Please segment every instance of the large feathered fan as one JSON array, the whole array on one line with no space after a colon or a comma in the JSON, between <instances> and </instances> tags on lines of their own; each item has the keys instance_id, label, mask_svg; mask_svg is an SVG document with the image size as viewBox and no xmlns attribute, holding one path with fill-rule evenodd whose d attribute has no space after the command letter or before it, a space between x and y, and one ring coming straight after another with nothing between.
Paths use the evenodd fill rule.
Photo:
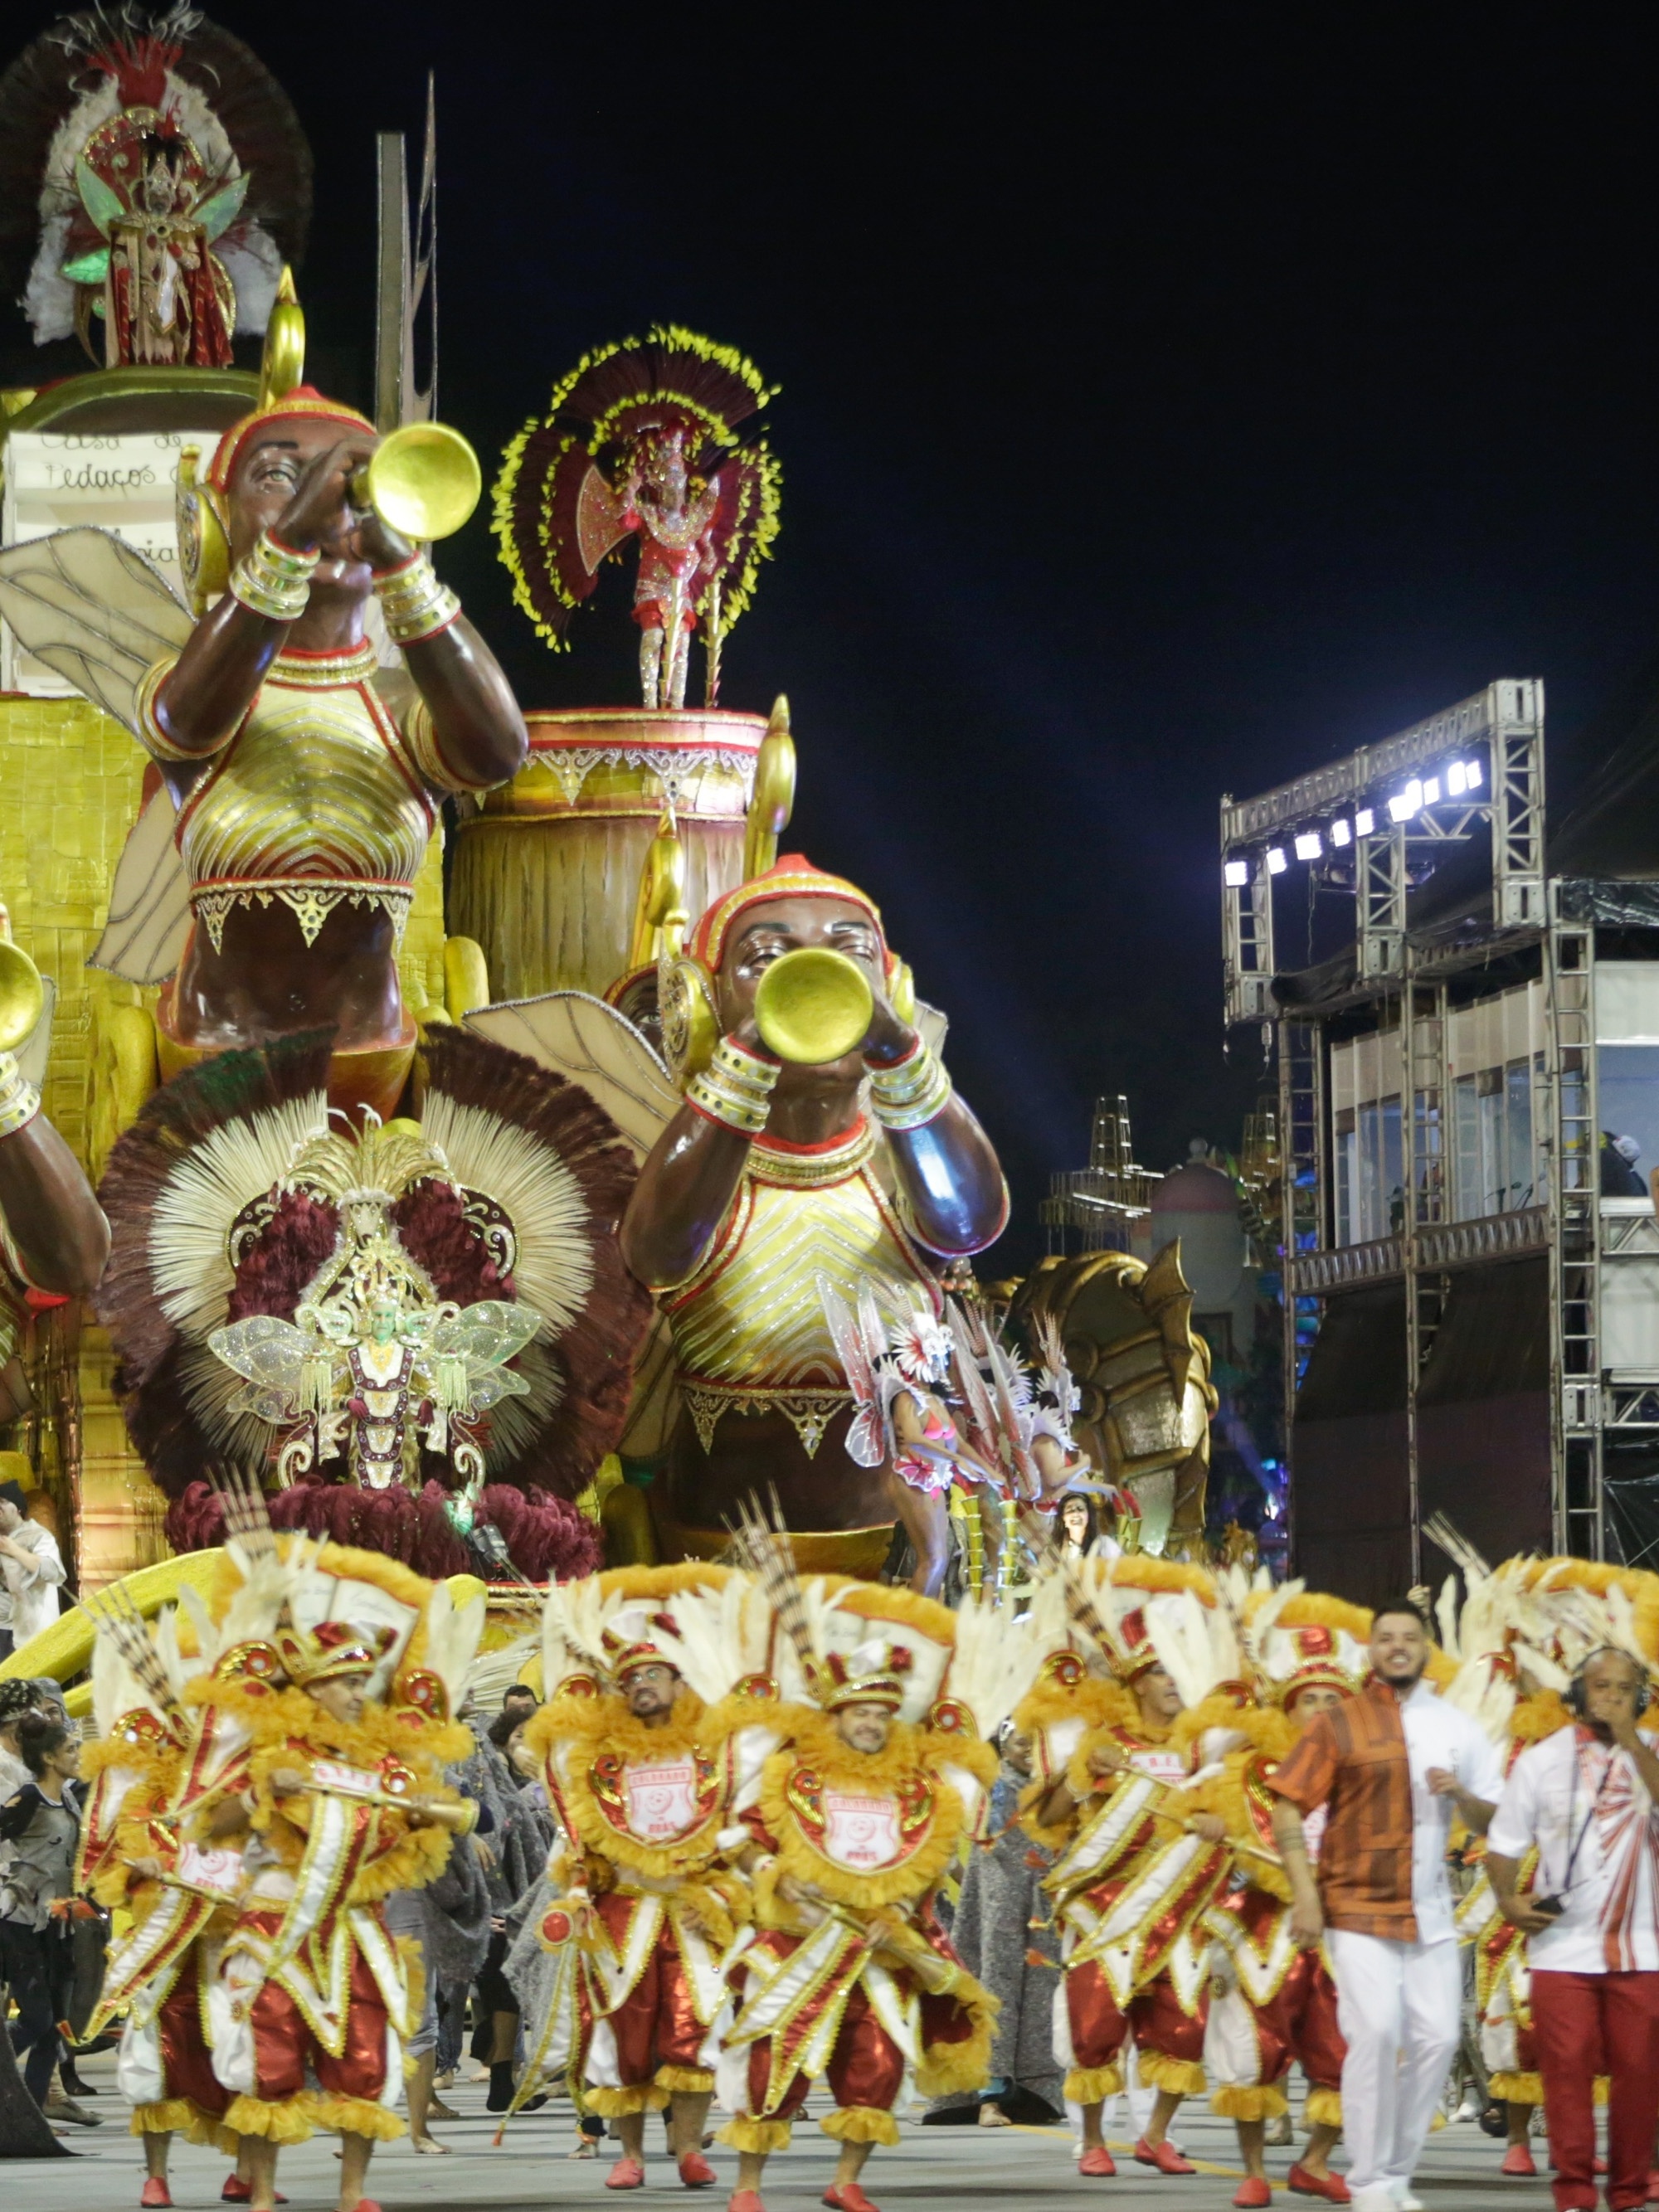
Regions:
<instances>
[{"instance_id":1,"label":"large feathered fan","mask_svg":"<svg viewBox=\"0 0 1659 2212\"><path fill-rule=\"evenodd\" d=\"M267 69L242 41L183 3L153 15L126 0L60 19L33 40L0 77L0 285L7 300L21 299L38 346L72 338L88 329L86 307L94 289L86 273L102 240L76 182L77 161L95 133L122 111L124 89L142 91L167 130L187 140L235 213L212 244L234 288L238 331L263 332L283 263L297 267L302 259L312 208L312 153L291 104Z\"/></svg>"},{"instance_id":2,"label":"large feathered fan","mask_svg":"<svg viewBox=\"0 0 1659 2212\"><path fill-rule=\"evenodd\" d=\"M698 538L705 550L691 603L706 617L718 585L720 625L727 629L747 605L778 527L779 471L763 441L740 447L734 428L773 396L754 367L736 352L677 326L656 326L643 342L632 338L590 353L554 390L546 418L528 423L508 447L494 493L495 532L520 605L553 646L561 645L573 611L592 593L604 560L621 545L632 526L625 519L630 471L653 438L678 434L695 497L705 511Z\"/></svg>"},{"instance_id":3,"label":"large feathered fan","mask_svg":"<svg viewBox=\"0 0 1659 2212\"><path fill-rule=\"evenodd\" d=\"M596 1564L590 1526L568 1505L616 1441L626 1415L634 1355L651 1317L650 1297L624 1269L616 1232L635 1170L611 1122L585 1093L515 1054L458 1030L430 1040L419 1137L396 1127L356 1138L329 1129L326 1103L327 1038L304 1038L214 1059L158 1090L115 1149L100 1192L114 1240L98 1309L119 1353L124 1410L135 1443L170 1498L168 1539L181 1550L219 1540L221 1504L198 1478L215 1461L258 1480L276 1462L305 1406L257 1392L213 1348L232 1325L264 1316L277 1334L338 1271L366 1194L380 1209L385 1246L427 1299L477 1311L519 1302L541 1317L540 1331L509 1363L520 1389L496 1396L483 1419L483 1483L475 1515L498 1528L516 1568L534 1580ZM420 1457L421 1487L365 1490L342 1480L343 1459L320 1454L271 1503L273 1522L370 1549L394 1550L434 1576L465 1571L470 1561L445 1504L458 1486L455 1463L428 1446ZM296 1382L299 1402L329 1381L305 1373Z\"/></svg>"}]
</instances>

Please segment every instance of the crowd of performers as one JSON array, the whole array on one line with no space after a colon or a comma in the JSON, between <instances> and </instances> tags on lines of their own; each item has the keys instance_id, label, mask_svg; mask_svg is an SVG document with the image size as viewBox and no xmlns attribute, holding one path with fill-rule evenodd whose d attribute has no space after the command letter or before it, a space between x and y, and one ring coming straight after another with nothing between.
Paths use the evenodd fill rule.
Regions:
<instances>
[{"instance_id":1,"label":"crowd of performers","mask_svg":"<svg viewBox=\"0 0 1659 2212\"><path fill-rule=\"evenodd\" d=\"M727 1565L621 1569L550 1589L521 1754L540 1776L556 1835L529 1899L527 1940L542 1962L523 2018L525 2065L490 2102L519 2109L562 2080L586 2122L620 2139L605 2187L645 2185L648 2115L660 2112L682 2184L715 2183L706 2125L737 2159L732 2212L762 2212L764 2170L821 2081L839 2154L826 2204L865 2212L864 2167L917 2095L945 2105L1043 2077L1042 1999L1060 1975L1048 2081L1081 2116L1080 2176L1114 2174L1101 2120L1129 2069L1157 2094L1133 2157L1164 2175L1193 2173L1170 2133L1182 2099L1202 2094L1237 2124L1245 2207L1269 2202L1263 2142L1296 2065L1309 2086L1291 2191L1332 2203L1404 2206L1459 2037L1468 1942L1493 2092L1522 2115L1504 2170L1530 2171L1525 2108L1546 2101L1561 2207L1595 2205L1595 2077L1611 2084L1609 2203L1649 2202L1659 2073L1659 1741L1636 1727L1659 1650L1659 1578L1572 1562L1465 1563L1467 1596L1442 1598L1437 1643L1409 1600L1370 1615L1301 1589L1142 1556L1054 1558L1018 1601L969 1595L954 1610L893 1586L797 1572L787 1540L750 1511ZM385 1558L272 1533L253 1515L225 1548L218 1589L150 1624L107 1603L100 1616L76 1891L120 1911L95 2026L120 2023L118 2078L145 2146L144 2205L167 2206L172 2136L218 2143L238 2161L223 2195L270 2212L282 2145L338 2132L341 2212L362 2212L372 2147L401 2134L405 2075L431 2080L431 1928L412 1907L479 1815L463 1711L484 1615ZM1029 1912L1018 1945L986 1941L981 1865ZM62 1755L0 1814L23 1861ZM1450 1864L1475 1869L1454 1905Z\"/></svg>"}]
</instances>

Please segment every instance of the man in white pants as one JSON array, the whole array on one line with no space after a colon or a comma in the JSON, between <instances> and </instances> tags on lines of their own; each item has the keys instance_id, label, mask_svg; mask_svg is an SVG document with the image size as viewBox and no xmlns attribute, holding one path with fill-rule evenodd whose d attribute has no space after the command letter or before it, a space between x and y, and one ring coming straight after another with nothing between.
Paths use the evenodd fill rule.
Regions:
<instances>
[{"instance_id":1,"label":"man in white pants","mask_svg":"<svg viewBox=\"0 0 1659 2212\"><path fill-rule=\"evenodd\" d=\"M1291 1936L1304 1948L1327 1940L1347 2052L1341 2081L1352 2202L1365 2212L1408 2212L1419 2203L1409 2187L1460 2034L1462 1972L1445 1856L1454 1811L1470 1829L1484 1834L1503 1785L1502 1763L1479 1725L1443 1701L1422 1679L1431 1645L1423 1616L1408 1599L1388 1604L1374 1616L1370 1643L1370 1675L1360 1694L1320 1717L1268 1781L1277 1798L1273 1826L1292 1888ZM1322 1805L1328 1808L1316 1881L1304 1840L1303 1817Z\"/></svg>"}]
</instances>

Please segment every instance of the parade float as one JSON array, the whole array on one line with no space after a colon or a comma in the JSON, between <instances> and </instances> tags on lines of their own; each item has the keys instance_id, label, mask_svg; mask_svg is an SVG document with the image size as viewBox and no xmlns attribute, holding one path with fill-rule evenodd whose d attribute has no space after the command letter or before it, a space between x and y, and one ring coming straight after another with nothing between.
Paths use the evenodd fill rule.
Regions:
<instances>
[{"instance_id":1,"label":"parade float","mask_svg":"<svg viewBox=\"0 0 1659 2212\"><path fill-rule=\"evenodd\" d=\"M952 1480L937 1437L915 1443L913 1480L851 1445L860 1411L833 1316L870 1300L881 1330L957 1322L940 1374L1010 1517L975 1537L975 1573L1069 1484L1162 1477L1172 1543L1200 1540L1209 1396L1176 1250L1016 1295L1012 1332L970 1264L1002 1231L1008 1200L994 1148L945 1069L945 1017L926 1003L866 889L779 847L794 805L795 744L781 690L763 713L722 703L722 661L779 532L781 469L758 426L773 392L737 351L675 325L594 349L510 444L493 486L493 527L519 607L552 647L571 641L608 564L629 569L639 640L638 707L525 709L428 554L480 504L481 465L413 383L410 328L420 301L402 158L383 156L377 370L372 412L307 382L302 263L311 218L311 157L292 105L247 48L198 16L56 25L0 79L8 143L3 271L52 374L5 392L0 598L0 887L9 911L0 1191L13 1249L0 1320L5 1437L83 1593L127 1577L154 1604L222 1540L225 1484L257 1485L276 1524L514 1590L613 1562L718 1556L749 1493L773 1487L804 1566L874 1576L901 1522L932 1588ZM1085 1377L1087 1420L1073 1437L1069 1377L1042 1446L1038 1337ZM74 1672L79 1630L52 1662Z\"/></svg>"}]
</instances>

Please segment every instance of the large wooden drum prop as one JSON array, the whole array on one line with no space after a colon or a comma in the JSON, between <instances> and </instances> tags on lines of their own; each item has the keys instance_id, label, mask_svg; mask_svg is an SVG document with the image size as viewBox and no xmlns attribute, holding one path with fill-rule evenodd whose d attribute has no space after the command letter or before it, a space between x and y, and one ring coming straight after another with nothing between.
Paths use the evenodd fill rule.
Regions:
<instances>
[{"instance_id":1,"label":"large wooden drum prop","mask_svg":"<svg viewBox=\"0 0 1659 2212\"><path fill-rule=\"evenodd\" d=\"M499 1001L573 988L600 996L627 971L643 866L665 809L672 807L686 860L686 908L692 920L742 878L746 815L766 717L721 710L648 711L640 708L589 708L527 714L532 756L524 769L461 822L450 893L451 931L476 939L486 954L492 998Z\"/></svg>"}]
</instances>

